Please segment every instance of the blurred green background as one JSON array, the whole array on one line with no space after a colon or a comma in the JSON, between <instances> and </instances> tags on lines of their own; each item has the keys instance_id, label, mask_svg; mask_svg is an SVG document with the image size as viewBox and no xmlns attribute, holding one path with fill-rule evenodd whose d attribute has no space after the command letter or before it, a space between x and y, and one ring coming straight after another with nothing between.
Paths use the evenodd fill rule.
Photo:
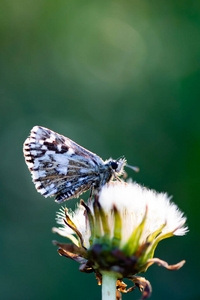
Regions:
<instances>
[{"instance_id":1,"label":"blurred green background","mask_svg":"<svg viewBox=\"0 0 200 300\"><path fill-rule=\"evenodd\" d=\"M160 0L142 1L129 1L31 0L1 0L0 5L0 163L1 168L0 181L1 196L0 207L0 298L4 300L49 299L101 299L101 288L97 286L94 274L89 275L79 272L78 264L58 255L56 247L51 244L51 240L60 238L51 233L51 229L55 224L55 213L60 207L51 199L46 199L36 192L23 157L22 146L31 129L35 125L45 126L70 138L105 159L125 155L129 164L140 166L139 175L127 169L128 175L138 182L159 191L164 191L173 196L173 200L187 216L190 231L185 237L175 237L161 242L154 255L172 264L186 258L186 265L178 271L172 272L153 265L144 276L152 283L153 290L152 299L199 299L199 218L200 202L199 198L200 131L200 1L164 1ZM140 299L139 291L123 295L123 299ZM76 201L72 200L66 204L74 209ZM87 193L82 198L87 199Z\"/></svg>"}]
</instances>

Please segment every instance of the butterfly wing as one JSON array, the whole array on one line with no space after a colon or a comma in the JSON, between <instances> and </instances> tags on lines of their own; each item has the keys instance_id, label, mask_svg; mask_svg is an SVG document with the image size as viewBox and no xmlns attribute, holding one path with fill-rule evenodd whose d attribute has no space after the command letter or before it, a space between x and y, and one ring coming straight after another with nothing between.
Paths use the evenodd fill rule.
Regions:
<instances>
[{"instance_id":1,"label":"butterfly wing","mask_svg":"<svg viewBox=\"0 0 200 300\"><path fill-rule=\"evenodd\" d=\"M71 140L44 127L34 126L31 132L30 137L26 139L23 149L26 163L32 175L32 178L37 190L45 197L52 196L56 196L56 202L62 202L78 196L85 191L89 189L94 182L98 179L98 170L104 163L100 157L80 146Z\"/></svg>"}]
</instances>

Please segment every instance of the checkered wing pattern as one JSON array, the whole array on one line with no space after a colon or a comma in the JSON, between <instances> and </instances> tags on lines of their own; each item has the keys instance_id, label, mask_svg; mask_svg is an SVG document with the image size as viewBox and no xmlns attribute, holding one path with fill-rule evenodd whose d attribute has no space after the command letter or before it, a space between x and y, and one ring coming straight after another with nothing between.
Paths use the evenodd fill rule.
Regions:
<instances>
[{"instance_id":1,"label":"checkered wing pattern","mask_svg":"<svg viewBox=\"0 0 200 300\"><path fill-rule=\"evenodd\" d=\"M61 202L77 197L85 191L91 188L94 182L98 180L98 170L104 165L104 161L98 156L80 146L68 138L58 134L44 127L34 126L30 133L30 137L26 139L23 149L26 163L32 175L32 178L36 188L44 197L52 196L56 196L56 201Z\"/></svg>"}]
</instances>

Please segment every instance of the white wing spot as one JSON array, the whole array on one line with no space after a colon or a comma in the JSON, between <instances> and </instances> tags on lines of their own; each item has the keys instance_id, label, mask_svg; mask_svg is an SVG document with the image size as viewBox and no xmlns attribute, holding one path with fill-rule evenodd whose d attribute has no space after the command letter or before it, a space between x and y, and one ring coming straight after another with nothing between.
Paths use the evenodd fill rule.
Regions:
<instances>
[{"instance_id":1,"label":"white wing spot","mask_svg":"<svg viewBox=\"0 0 200 300\"><path fill-rule=\"evenodd\" d=\"M38 126L34 126L31 131L31 135L33 132L36 132L36 134L39 129L39 127Z\"/></svg>"},{"instance_id":2,"label":"white wing spot","mask_svg":"<svg viewBox=\"0 0 200 300\"><path fill-rule=\"evenodd\" d=\"M61 151L62 150L62 146L63 145L59 144L57 146L58 151Z\"/></svg>"},{"instance_id":3,"label":"white wing spot","mask_svg":"<svg viewBox=\"0 0 200 300\"><path fill-rule=\"evenodd\" d=\"M60 167L55 169L60 173L58 174L67 175L67 169L68 171L67 167Z\"/></svg>"},{"instance_id":4,"label":"white wing spot","mask_svg":"<svg viewBox=\"0 0 200 300\"><path fill-rule=\"evenodd\" d=\"M47 147L44 145L42 145L41 149L43 150L47 150Z\"/></svg>"},{"instance_id":5,"label":"white wing spot","mask_svg":"<svg viewBox=\"0 0 200 300\"><path fill-rule=\"evenodd\" d=\"M47 141L45 142L52 143L53 140L56 140L52 138L49 138L45 140Z\"/></svg>"},{"instance_id":6,"label":"white wing spot","mask_svg":"<svg viewBox=\"0 0 200 300\"><path fill-rule=\"evenodd\" d=\"M71 155L75 153L73 149L71 148L69 148L67 152L67 155Z\"/></svg>"},{"instance_id":7,"label":"white wing spot","mask_svg":"<svg viewBox=\"0 0 200 300\"><path fill-rule=\"evenodd\" d=\"M42 188L38 190L40 191L39 192L42 194L44 194L46 191L46 189Z\"/></svg>"},{"instance_id":8,"label":"white wing spot","mask_svg":"<svg viewBox=\"0 0 200 300\"><path fill-rule=\"evenodd\" d=\"M31 168L35 165L31 162L26 161L27 164L29 168Z\"/></svg>"}]
</instances>

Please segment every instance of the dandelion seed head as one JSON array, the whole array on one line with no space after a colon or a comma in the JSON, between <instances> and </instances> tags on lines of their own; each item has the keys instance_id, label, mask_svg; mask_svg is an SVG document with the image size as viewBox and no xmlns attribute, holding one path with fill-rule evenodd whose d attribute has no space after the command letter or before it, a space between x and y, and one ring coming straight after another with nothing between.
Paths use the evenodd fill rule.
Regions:
<instances>
[{"instance_id":1,"label":"dandelion seed head","mask_svg":"<svg viewBox=\"0 0 200 300\"><path fill-rule=\"evenodd\" d=\"M95 272L98 283L102 281L102 275L106 272L114 272L118 279L117 283L122 282L122 278L127 278L131 280L135 283L139 283L144 297L150 296L151 290L151 285L145 278L137 277L137 274L146 272L149 267L155 263L170 270L177 270L183 266L186 261L183 260L174 265L170 265L166 262L158 258L154 258L154 252L159 242L164 239L176 235L184 235L189 229L185 226L186 218L176 205L166 193L159 193L132 182L127 183L123 182L112 182L103 186L98 194L87 204L81 201L74 213L63 208L57 213L57 222L60 228L53 228L53 231L71 240L75 247L70 244L62 244L56 241L52 242L59 247L58 251L60 255L70 258L80 263L80 270L83 272ZM124 292L124 284L120 291Z\"/></svg>"},{"instance_id":2,"label":"dandelion seed head","mask_svg":"<svg viewBox=\"0 0 200 300\"><path fill-rule=\"evenodd\" d=\"M146 210L147 208L147 215L143 231L141 236L140 243L144 242L148 236L152 234L163 225L165 225L161 233L163 235L170 233L174 235L184 235L189 229L184 225L186 221L186 217L184 217L182 212L178 209L177 205L172 202L170 197L165 193L159 193L153 190L148 189L136 183L132 182L128 183L115 182L105 185L102 189L99 195L99 202L104 211L107 216L107 219L112 235L114 231L113 204L116 207L120 214L122 222L122 238L121 242L123 246L131 235L133 231L142 221L145 215ZM73 222L84 238L85 245L89 247L89 240L91 232L84 214L85 209L80 204L74 212L69 212L70 217ZM57 224L61 225L58 229L53 231L61 235L69 238L69 236L74 234L73 230L64 222L65 216L65 208L62 208L57 214ZM93 214L93 207L90 203L89 206L91 211Z\"/></svg>"},{"instance_id":3,"label":"dandelion seed head","mask_svg":"<svg viewBox=\"0 0 200 300\"><path fill-rule=\"evenodd\" d=\"M144 240L147 236L160 228L164 224L166 224L162 231L162 235L173 231L173 235L183 235L187 232L188 228L184 226L186 219L176 205L172 202L170 197L165 193L159 193L153 190L148 189L136 183L123 183L115 182L115 183L104 186L100 194L99 201L103 208L108 214L112 208L113 204L117 207L122 217L122 223L123 239L124 243L128 239L132 232L141 222L145 214L146 208L147 206L147 216L144 229L142 235L141 240Z\"/></svg>"}]
</instances>

